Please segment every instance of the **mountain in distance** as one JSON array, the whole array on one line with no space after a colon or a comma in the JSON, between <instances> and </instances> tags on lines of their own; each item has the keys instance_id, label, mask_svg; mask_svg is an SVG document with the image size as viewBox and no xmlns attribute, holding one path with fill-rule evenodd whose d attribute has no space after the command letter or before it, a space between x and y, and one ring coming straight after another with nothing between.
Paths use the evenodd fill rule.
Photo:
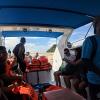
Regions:
<instances>
[{"instance_id":1,"label":"mountain in distance","mask_svg":"<svg viewBox=\"0 0 100 100\"><path fill-rule=\"evenodd\" d=\"M54 52L56 48L56 44L55 44L51 46L52 47L48 49L47 52Z\"/></svg>"}]
</instances>

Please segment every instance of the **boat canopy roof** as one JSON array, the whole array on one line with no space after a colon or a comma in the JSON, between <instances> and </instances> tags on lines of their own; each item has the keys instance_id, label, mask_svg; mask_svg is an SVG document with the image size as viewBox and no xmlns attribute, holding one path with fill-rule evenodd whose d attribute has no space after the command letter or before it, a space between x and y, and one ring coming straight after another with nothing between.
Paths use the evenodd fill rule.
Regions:
<instances>
[{"instance_id":1,"label":"boat canopy roof","mask_svg":"<svg viewBox=\"0 0 100 100\"><path fill-rule=\"evenodd\" d=\"M0 0L0 25L27 25L42 26L59 27L66 27L77 28L88 23L92 21L94 16L99 16L100 14L100 0Z\"/></svg>"},{"instance_id":2,"label":"boat canopy roof","mask_svg":"<svg viewBox=\"0 0 100 100\"><path fill-rule=\"evenodd\" d=\"M27 37L47 37L56 38L63 34L63 32L52 32L38 31L3 31L2 34L4 37L22 37L26 36Z\"/></svg>"}]
</instances>

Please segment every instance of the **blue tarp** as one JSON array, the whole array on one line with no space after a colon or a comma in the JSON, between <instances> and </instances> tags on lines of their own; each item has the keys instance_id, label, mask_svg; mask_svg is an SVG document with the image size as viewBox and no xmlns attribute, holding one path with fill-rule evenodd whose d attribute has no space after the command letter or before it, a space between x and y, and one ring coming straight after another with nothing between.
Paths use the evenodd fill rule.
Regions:
<instances>
[{"instance_id":1,"label":"blue tarp","mask_svg":"<svg viewBox=\"0 0 100 100\"><path fill-rule=\"evenodd\" d=\"M100 0L0 0L0 25L33 25L46 26L50 26L69 27L76 28L88 23L93 20L92 19L92 18L86 16L95 16L100 15Z\"/></svg>"},{"instance_id":2,"label":"blue tarp","mask_svg":"<svg viewBox=\"0 0 100 100\"><path fill-rule=\"evenodd\" d=\"M24 31L26 32L22 31L3 31L2 34L4 37L24 37L22 36L31 37L49 37L56 38L63 34L63 32L51 32L37 31Z\"/></svg>"}]
</instances>

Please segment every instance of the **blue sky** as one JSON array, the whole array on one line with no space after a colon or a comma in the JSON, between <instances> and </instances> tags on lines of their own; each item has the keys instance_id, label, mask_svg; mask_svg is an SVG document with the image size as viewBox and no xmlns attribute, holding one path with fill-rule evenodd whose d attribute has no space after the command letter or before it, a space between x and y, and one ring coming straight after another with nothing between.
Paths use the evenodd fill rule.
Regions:
<instances>
[{"instance_id":1,"label":"blue sky","mask_svg":"<svg viewBox=\"0 0 100 100\"><path fill-rule=\"evenodd\" d=\"M32 53L37 52L44 52L48 50L53 44L56 44L56 39L54 38L48 38L42 37L44 38L40 37L26 37L26 41L25 48L26 52L29 51L30 52L34 52ZM20 37L9 37L5 39L5 45L8 51L8 49L11 49L11 52L17 43L18 44L20 40Z\"/></svg>"},{"instance_id":2,"label":"blue sky","mask_svg":"<svg viewBox=\"0 0 100 100\"><path fill-rule=\"evenodd\" d=\"M90 27L92 23L89 23L89 24L83 26L76 29L75 28L71 36L68 41L70 41L72 43L78 40L85 39L85 36L87 34L87 36L93 35L93 32L94 30L93 30L93 26L90 28ZM90 31L89 28L90 28ZM89 33L88 30L89 30ZM88 32L88 35L87 32Z\"/></svg>"},{"instance_id":3,"label":"blue sky","mask_svg":"<svg viewBox=\"0 0 100 100\"><path fill-rule=\"evenodd\" d=\"M56 44L56 39L54 38L40 37L26 37L26 41L25 48L27 53L27 51L32 52L44 52L48 50L53 44ZM87 32L91 24L92 23L88 24L79 28L74 30L71 36L68 41L70 41L72 43L75 41L79 40L85 37L85 35ZM6 38L5 41L5 45L8 51L8 49L11 49L11 52L15 46L15 45L19 43L20 39L19 37L12 37L14 38L8 37L10 38ZM88 35L94 34L93 33L93 27L92 27L89 32ZM59 41L59 37L57 40Z\"/></svg>"}]
</instances>

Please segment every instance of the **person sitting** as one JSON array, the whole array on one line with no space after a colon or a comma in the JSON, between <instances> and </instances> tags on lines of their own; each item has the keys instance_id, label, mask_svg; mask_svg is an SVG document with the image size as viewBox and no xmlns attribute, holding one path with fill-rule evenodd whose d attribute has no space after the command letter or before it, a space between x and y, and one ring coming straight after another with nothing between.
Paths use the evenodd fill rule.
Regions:
<instances>
[{"instance_id":1,"label":"person sitting","mask_svg":"<svg viewBox=\"0 0 100 100\"><path fill-rule=\"evenodd\" d=\"M32 63L32 55L31 57L30 52L26 52L25 59L24 59L26 63L26 66Z\"/></svg>"},{"instance_id":2,"label":"person sitting","mask_svg":"<svg viewBox=\"0 0 100 100\"><path fill-rule=\"evenodd\" d=\"M36 59L40 58L39 57L39 53L37 51L36 54L34 57Z\"/></svg>"},{"instance_id":3,"label":"person sitting","mask_svg":"<svg viewBox=\"0 0 100 100\"><path fill-rule=\"evenodd\" d=\"M88 69L84 68L86 67L82 68L82 64L80 63L81 61L80 57L81 59L81 47L77 47L76 49L77 53L76 58L77 60L74 62L73 63L74 67L75 65L76 67L75 73L73 73L71 78L69 79L72 79L72 84L76 92L85 98L87 98L87 92L85 88L87 87L87 82L85 74L85 71ZM66 77L67 77L67 76L66 75Z\"/></svg>"},{"instance_id":4,"label":"person sitting","mask_svg":"<svg viewBox=\"0 0 100 100\"><path fill-rule=\"evenodd\" d=\"M2 83L0 88L2 92L3 91L7 96L8 98L8 100L12 100L10 99L13 98L13 94L11 98L10 96L12 93L10 88L7 87L10 85L17 80L20 81L23 79L19 76L17 76L14 74L9 73L11 72L11 71L10 67L11 68L7 63L7 52L5 47L4 46L0 46L0 77L1 83ZM0 100L2 100L1 98ZM20 98L19 100L21 100Z\"/></svg>"},{"instance_id":5,"label":"person sitting","mask_svg":"<svg viewBox=\"0 0 100 100\"><path fill-rule=\"evenodd\" d=\"M54 76L56 83L57 86L61 86L60 76L62 75L66 75L66 71L65 70L67 66L68 68L69 64L67 63L70 63L74 61L75 61L76 58L75 55L71 55L69 50L70 49L66 48L64 50L64 58L62 59L63 61L62 65L58 71L54 72ZM67 87L71 87L67 84L70 82L66 82L65 79L64 77L64 80Z\"/></svg>"},{"instance_id":6,"label":"person sitting","mask_svg":"<svg viewBox=\"0 0 100 100\"><path fill-rule=\"evenodd\" d=\"M12 72L12 70L11 66L8 65L7 60L7 52L5 47L4 46L0 46L0 100L23 100L23 97L25 97L25 100L38 100L38 99L37 95L35 91L30 85L25 82L23 82L22 77L23 76L18 76L15 74L10 73Z\"/></svg>"}]
</instances>

